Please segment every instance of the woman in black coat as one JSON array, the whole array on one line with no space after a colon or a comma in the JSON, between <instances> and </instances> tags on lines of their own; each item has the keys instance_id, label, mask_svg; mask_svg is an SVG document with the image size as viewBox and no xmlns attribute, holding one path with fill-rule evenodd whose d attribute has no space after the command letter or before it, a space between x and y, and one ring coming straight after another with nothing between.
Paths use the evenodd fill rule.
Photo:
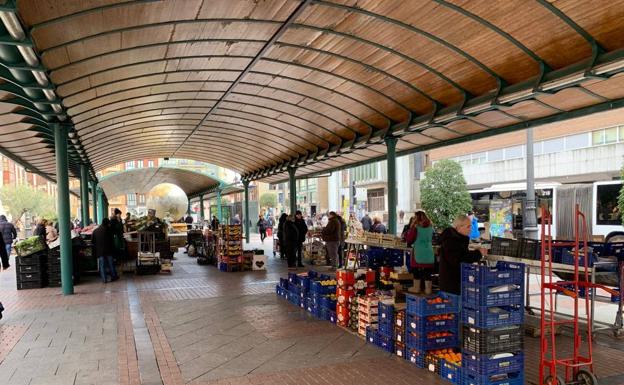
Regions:
<instances>
[{"instance_id":1,"label":"woman in black coat","mask_svg":"<svg viewBox=\"0 0 624 385\"><path fill-rule=\"evenodd\" d=\"M284 226L285 223L287 218L288 217L286 213L282 213L278 221L277 235L280 252L280 258L284 260L285 256L283 248Z\"/></svg>"},{"instance_id":2,"label":"woman in black coat","mask_svg":"<svg viewBox=\"0 0 624 385\"><path fill-rule=\"evenodd\" d=\"M290 269L296 269L296 253L299 240L299 232L297 226L295 222L295 217L291 215L284 221L283 228L283 238L281 242L281 248L282 254L286 257L289 270Z\"/></svg>"}]
</instances>

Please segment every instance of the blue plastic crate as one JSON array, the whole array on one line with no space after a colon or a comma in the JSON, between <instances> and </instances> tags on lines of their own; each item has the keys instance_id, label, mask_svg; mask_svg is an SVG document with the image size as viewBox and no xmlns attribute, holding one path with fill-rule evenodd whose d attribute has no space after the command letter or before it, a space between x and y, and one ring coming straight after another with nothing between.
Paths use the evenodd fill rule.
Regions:
<instances>
[{"instance_id":1,"label":"blue plastic crate","mask_svg":"<svg viewBox=\"0 0 624 385\"><path fill-rule=\"evenodd\" d=\"M323 286L320 281L311 281L310 284L310 292L313 293L321 295L331 294L336 292L336 285L329 285Z\"/></svg>"},{"instance_id":2,"label":"blue plastic crate","mask_svg":"<svg viewBox=\"0 0 624 385\"><path fill-rule=\"evenodd\" d=\"M394 339L394 328L393 324L383 323L378 323L378 332L382 335L391 339Z\"/></svg>"},{"instance_id":3,"label":"blue plastic crate","mask_svg":"<svg viewBox=\"0 0 624 385\"><path fill-rule=\"evenodd\" d=\"M299 276L298 281L299 279L299 286L300 286L307 291L310 289L311 278L308 276Z\"/></svg>"},{"instance_id":4,"label":"blue plastic crate","mask_svg":"<svg viewBox=\"0 0 624 385\"><path fill-rule=\"evenodd\" d=\"M443 359L441 361L441 366L440 377L454 384L459 384L461 379L461 365L455 364Z\"/></svg>"},{"instance_id":5,"label":"blue plastic crate","mask_svg":"<svg viewBox=\"0 0 624 385\"><path fill-rule=\"evenodd\" d=\"M524 385L524 376L522 371L513 373L508 373L497 376L479 375L465 368L462 368L461 373L461 384L464 385Z\"/></svg>"},{"instance_id":6,"label":"blue plastic crate","mask_svg":"<svg viewBox=\"0 0 624 385\"><path fill-rule=\"evenodd\" d=\"M493 285L516 284L524 284L524 279L525 265L522 263L518 263L498 261L494 267L490 267L486 265L462 264L462 283L466 282L471 284L493 286Z\"/></svg>"},{"instance_id":7,"label":"blue plastic crate","mask_svg":"<svg viewBox=\"0 0 624 385\"><path fill-rule=\"evenodd\" d=\"M411 348L406 346L407 353L405 359L414 365L420 368L424 368L425 366L425 358L426 352L421 350Z\"/></svg>"},{"instance_id":8,"label":"blue plastic crate","mask_svg":"<svg viewBox=\"0 0 624 385\"><path fill-rule=\"evenodd\" d=\"M378 301L378 316L379 322L385 321L386 322L390 322L388 323L394 324L394 304L389 303L385 303L382 301Z\"/></svg>"},{"instance_id":9,"label":"blue plastic crate","mask_svg":"<svg viewBox=\"0 0 624 385\"><path fill-rule=\"evenodd\" d=\"M377 335L376 345L386 351L390 352L394 352L394 342L392 338L392 337L387 336L383 335L378 332Z\"/></svg>"},{"instance_id":10,"label":"blue plastic crate","mask_svg":"<svg viewBox=\"0 0 624 385\"><path fill-rule=\"evenodd\" d=\"M299 284L299 278L297 274L298 273L290 272L288 274L288 280L290 284L295 285L295 286Z\"/></svg>"},{"instance_id":11,"label":"blue plastic crate","mask_svg":"<svg viewBox=\"0 0 624 385\"><path fill-rule=\"evenodd\" d=\"M335 324L337 322L337 318L336 313L335 311L331 310L328 309L328 319L331 323Z\"/></svg>"},{"instance_id":12,"label":"blue plastic crate","mask_svg":"<svg viewBox=\"0 0 624 385\"><path fill-rule=\"evenodd\" d=\"M319 300L319 305L322 307L330 309L335 309L337 304L337 300L331 298L327 296L321 296Z\"/></svg>"},{"instance_id":13,"label":"blue plastic crate","mask_svg":"<svg viewBox=\"0 0 624 385\"><path fill-rule=\"evenodd\" d=\"M287 278L280 278L280 281L279 286L283 287L284 289L288 290L289 282Z\"/></svg>"},{"instance_id":14,"label":"blue plastic crate","mask_svg":"<svg viewBox=\"0 0 624 385\"><path fill-rule=\"evenodd\" d=\"M459 296L445 292L441 292L435 296L426 297L409 294L406 295L407 309L407 313L421 317L426 316L453 313L459 313ZM439 297L446 301L442 303L428 303L428 301Z\"/></svg>"},{"instance_id":15,"label":"blue plastic crate","mask_svg":"<svg viewBox=\"0 0 624 385\"><path fill-rule=\"evenodd\" d=\"M575 263L575 257L573 252L567 250L562 253L561 263L564 264L573 266ZM589 267L592 267L594 263L598 260L592 252L588 253L587 263ZM585 255L578 255L578 262L579 266L584 267L585 265Z\"/></svg>"},{"instance_id":16,"label":"blue plastic crate","mask_svg":"<svg viewBox=\"0 0 624 385\"><path fill-rule=\"evenodd\" d=\"M443 330L457 331L459 326L459 314L453 313L449 314L454 318L446 320L430 320L432 316L420 317L408 314L407 317L407 331L421 334L433 331L445 331Z\"/></svg>"},{"instance_id":17,"label":"blue plastic crate","mask_svg":"<svg viewBox=\"0 0 624 385\"><path fill-rule=\"evenodd\" d=\"M479 306L496 306L519 305L524 305L524 281L520 284L511 284L506 291L499 292L495 291L498 286L485 286L472 283L462 282L462 305L474 307Z\"/></svg>"},{"instance_id":18,"label":"blue plastic crate","mask_svg":"<svg viewBox=\"0 0 624 385\"><path fill-rule=\"evenodd\" d=\"M475 308L463 307L461 315L463 323L480 328L488 328L513 325L522 324L524 319L524 310L523 306L503 306L499 307L477 307Z\"/></svg>"},{"instance_id":19,"label":"blue plastic crate","mask_svg":"<svg viewBox=\"0 0 624 385\"><path fill-rule=\"evenodd\" d=\"M308 270L307 277L310 278L311 280L315 280L318 276L318 273L316 271L310 270L309 272Z\"/></svg>"},{"instance_id":20,"label":"blue plastic crate","mask_svg":"<svg viewBox=\"0 0 624 385\"><path fill-rule=\"evenodd\" d=\"M521 352L512 352L513 356L500 358L495 357L501 353L487 354L472 354L464 352L462 359L462 366L476 374L483 375L491 375L516 372L524 370L524 354Z\"/></svg>"},{"instance_id":21,"label":"blue plastic crate","mask_svg":"<svg viewBox=\"0 0 624 385\"><path fill-rule=\"evenodd\" d=\"M406 333L406 344L409 349L414 349L424 351L441 349L448 348L456 348L459 344L457 332L454 332L452 335L443 337L430 337L426 334L422 334Z\"/></svg>"}]
</instances>

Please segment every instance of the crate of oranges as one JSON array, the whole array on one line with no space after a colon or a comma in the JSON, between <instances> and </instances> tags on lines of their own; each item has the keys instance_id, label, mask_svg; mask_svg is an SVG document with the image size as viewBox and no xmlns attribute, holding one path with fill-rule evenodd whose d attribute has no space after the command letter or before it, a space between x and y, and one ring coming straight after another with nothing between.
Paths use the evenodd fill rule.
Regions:
<instances>
[{"instance_id":1,"label":"crate of oranges","mask_svg":"<svg viewBox=\"0 0 624 385\"><path fill-rule=\"evenodd\" d=\"M425 358L425 367L430 371L440 374L442 369L445 362L461 365L461 354L450 348L441 349L433 350L427 352Z\"/></svg>"},{"instance_id":2,"label":"crate of oranges","mask_svg":"<svg viewBox=\"0 0 624 385\"><path fill-rule=\"evenodd\" d=\"M406 295L407 309L407 313L421 317L444 314L459 313L459 296L444 292L441 292L436 295L427 297L409 294Z\"/></svg>"}]
</instances>

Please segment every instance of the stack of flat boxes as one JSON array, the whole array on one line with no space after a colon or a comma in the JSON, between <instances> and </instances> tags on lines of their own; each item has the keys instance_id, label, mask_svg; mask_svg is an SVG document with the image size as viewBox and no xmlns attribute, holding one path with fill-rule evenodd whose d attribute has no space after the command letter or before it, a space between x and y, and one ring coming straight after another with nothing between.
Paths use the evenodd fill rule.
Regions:
<instances>
[{"instance_id":1,"label":"stack of flat boxes","mask_svg":"<svg viewBox=\"0 0 624 385\"><path fill-rule=\"evenodd\" d=\"M370 341L371 333L376 333L378 320L378 308L379 298L372 295L362 296L358 298L358 333L363 336L366 336L369 343L374 343L374 341Z\"/></svg>"},{"instance_id":2,"label":"stack of flat boxes","mask_svg":"<svg viewBox=\"0 0 624 385\"><path fill-rule=\"evenodd\" d=\"M462 354L462 385L468 385L520 385L524 384L523 323L524 293L524 264L516 263L499 262L494 266L462 264L462 325L463 331Z\"/></svg>"},{"instance_id":3,"label":"stack of flat boxes","mask_svg":"<svg viewBox=\"0 0 624 385\"><path fill-rule=\"evenodd\" d=\"M16 281L18 290L26 289L41 288L47 286L47 275L46 271L47 257L47 250L43 250L29 255L16 257Z\"/></svg>"},{"instance_id":4,"label":"stack of flat boxes","mask_svg":"<svg viewBox=\"0 0 624 385\"><path fill-rule=\"evenodd\" d=\"M339 270L336 276L337 280L336 295L337 303L336 308L337 320L337 324L342 327L349 328L351 324L351 308L352 304L355 299L355 291L353 285L355 282L355 277L353 273L343 270Z\"/></svg>"},{"instance_id":5,"label":"stack of flat boxes","mask_svg":"<svg viewBox=\"0 0 624 385\"><path fill-rule=\"evenodd\" d=\"M47 270L48 286L53 287L61 287L61 262L60 247L56 247L49 250L48 254L47 263Z\"/></svg>"},{"instance_id":6,"label":"stack of flat boxes","mask_svg":"<svg viewBox=\"0 0 624 385\"><path fill-rule=\"evenodd\" d=\"M454 349L458 347L459 305L459 297L445 292L441 292L435 296L418 296L409 294L405 297L407 302L406 317L406 359L420 368L426 368L439 374L442 366L441 359L432 356L429 352L444 349Z\"/></svg>"}]
</instances>

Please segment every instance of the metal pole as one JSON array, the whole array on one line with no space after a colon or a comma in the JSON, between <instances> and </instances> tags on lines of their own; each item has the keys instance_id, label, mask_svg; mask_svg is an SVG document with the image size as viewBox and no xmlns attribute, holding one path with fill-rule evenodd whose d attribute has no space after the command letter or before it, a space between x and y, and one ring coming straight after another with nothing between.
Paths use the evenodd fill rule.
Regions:
<instances>
[{"instance_id":1,"label":"metal pole","mask_svg":"<svg viewBox=\"0 0 624 385\"><path fill-rule=\"evenodd\" d=\"M296 198L297 200L296 191L296 180L295 176L296 168L294 167L289 167L288 169L289 179L289 183L290 211L290 215L294 215L297 209L297 205Z\"/></svg>"},{"instance_id":2,"label":"metal pole","mask_svg":"<svg viewBox=\"0 0 624 385\"><path fill-rule=\"evenodd\" d=\"M98 213L97 217L101 220L100 221L104 219L106 214L104 210L105 207L104 202L104 196L102 189L98 187L97 190L98 209Z\"/></svg>"},{"instance_id":3,"label":"metal pole","mask_svg":"<svg viewBox=\"0 0 624 385\"><path fill-rule=\"evenodd\" d=\"M96 180L91 182L92 193L92 197L93 203L92 201L93 209L93 223L96 224L98 223L98 219L97 206L98 206L97 201L97 184Z\"/></svg>"},{"instance_id":4,"label":"metal pole","mask_svg":"<svg viewBox=\"0 0 624 385\"><path fill-rule=\"evenodd\" d=\"M53 124L55 139L55 152L56 164L57 186L57 202L61 260L61 273L62 291L64 295L70 295L74 293L73 282L73 269L72 246L71 235L69 226L70 218L69 176L68 175L68 157L67 153L68 129L67 125Z\"/></svg>"},{"instance_id":5,"label":"metal pole","mask_svg":"<svg viewBox=\"0 0 624 385\"><path fill-rule=\"evenodd\" d=\"M249 214L249 181L245 181L243 182L244 190L244 214L242 219L244 223L244 227L246 243L249 244L250 242L250 237Z\"/></svg>"},{"instance_id":6,"label":"metal pole","mask_svg":"<svg viewBox=\"0 0 624 385\"><path fill-rule=\"evenodd\" d=\"M103 197L103 218L107 218L110 216L109 209L109 203L107 198L103 191L102 193Z\"/></svg>"},{"instance_id":7,"label":"metal pole","mask_svg":"<svg viewBox=\"0 0 624 385\"><path fill-rule=\"evenodd\" d=\"M534 186L535 181L534 178L534 155L533 132L533 128L527 128L526 151L526 181L527 185L526 194L526 200L524 214L523 227L524 237L531 239L538 239L538 231L536 213L536 202Z\"/></svg>"},{"instance_id":8,"label":"metal pole","mask_svg":"<svg viewBox=\"0 0 624 385\"><path fill-rule=\"evenodd\" d=\"M203 195L199 195L200 203L200 219L202 222L205 218L204 209L204 197Z\"/></svg>"},{"instance_id":9,"label":"metal pole","mask_svg":"<svg viewBox=\"0 0 624 385\"><path fill-rule=\"evenodd\" d=\"M397 206L396 183L396 149L397 137L385 136L385 141L387 149L387 155L386 159L387 163L387 179L388 201L388 233L391 234L396 235L397 229L397 212L396 210Z\"/></svg>"},{"instance_id":10,"label":"metal pole","mask_svg":"<svg viewBox=\"0 0 624 385\"><path fill-rule=\"evenodd\" d=\"M80 174L81 206L81 220L83 224L83 228L87 226L89 222L89 197L88 174L88 168L86 164L81 164L80 166L81 176Z\"/></svg>"},{"instance_id":11,"label":"metal pole","mask_svg":"<svg viewBox=\"0 0 624 385\"><path fill-rule=\"evenodd\" d=\"M217 216L220 224L222 221L222 193L221 188L218 188L217 191Z\"/></svg>"}]
</instances>

